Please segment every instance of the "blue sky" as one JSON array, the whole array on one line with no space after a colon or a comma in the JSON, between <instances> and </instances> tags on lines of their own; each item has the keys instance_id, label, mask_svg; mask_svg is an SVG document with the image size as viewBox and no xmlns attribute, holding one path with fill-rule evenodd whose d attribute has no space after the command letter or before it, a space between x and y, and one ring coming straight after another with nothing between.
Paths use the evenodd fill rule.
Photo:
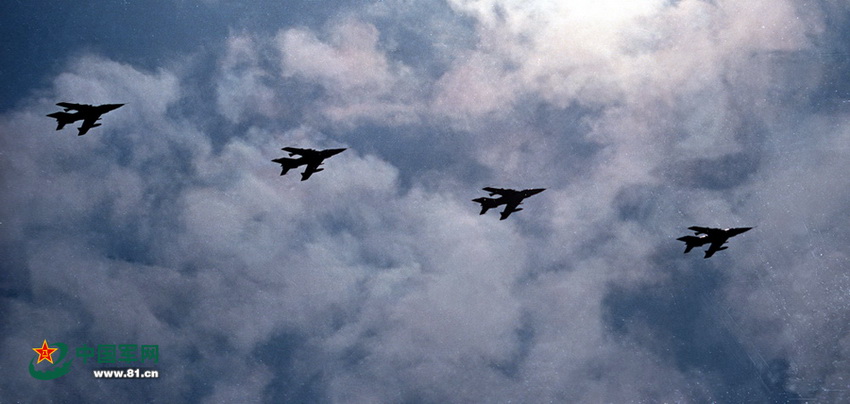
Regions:
<instances>
[{"instance_id":1,"label":"blue sky","mask_svg":"<svg viewBox=\"0 0 850 404\"><path fill-rule=\"evenodd\" d=\"M838 402L850 399L850 292L847 203L850 199L850 81L850 8L840 2L651 0L538 2L501 0L289 2L176 0L49 5L21 2L3 3L0 111L0 291L4 364L0 369L0 396L14 401L351 402ZM102 344L158 344L162 378L156 382L95 380L81 363L60 380L40 381L27 374L28 361L43 339L75 346ZM83 137L45 117L59 102L126 103ZM305 183L271 163L286 146L347 149ZM708 261L675 240L693 225L720 227L757 226ZM483 186L548 189L526 201L524 210L503 221L472 204Z\"/></svg>"}]
</instances>

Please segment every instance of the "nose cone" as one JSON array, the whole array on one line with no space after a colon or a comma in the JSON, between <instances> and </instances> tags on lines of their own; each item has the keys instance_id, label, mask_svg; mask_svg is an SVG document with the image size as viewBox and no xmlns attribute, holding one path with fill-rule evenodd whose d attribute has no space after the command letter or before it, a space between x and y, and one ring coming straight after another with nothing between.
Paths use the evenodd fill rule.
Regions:
<instances>
[{"instance_id":1,"label":"nose cone","mask_svg":"<svg viewBox=\"0 0 850 404\"><path fill-rule=\"evenodd\" d=\"M114 110L126 104L107 104L103 106L109 111Z\"/></svg>"},{"instance_id":2,"label":"nose cone","mask_svg":"<svg viewBox=\"0 0 850 404\"><path fill-rule=\"evenodd\" d=\"M348 149L346 148L340 148L336 149L331 149L325 150L325 152L328 156L332 156L340 153Z\"/></svg>"},{"instance_id":3,"label":"nose cone","mask_svg":"<svg viewBox=\"0 0 850 404\"><path fill-rule=\"evenodd\" d=\"M737 235L743 233L752 229L754 227L745 227L741 228L733 228L728 231L731 233L733 234L731 235Z\"/></svg>"},{"instance_id":4,"label":"nose cone","mask_svg":"<svg viewBox=\"0 0 850 404\"><path fill-rule=\"evenodd\" d=\"M531 196L539 193L544 191L546 189L544 188L541 188L537 189L533 189L525 190L525 193L527 196Z\"/></svg>"}]
</instances>

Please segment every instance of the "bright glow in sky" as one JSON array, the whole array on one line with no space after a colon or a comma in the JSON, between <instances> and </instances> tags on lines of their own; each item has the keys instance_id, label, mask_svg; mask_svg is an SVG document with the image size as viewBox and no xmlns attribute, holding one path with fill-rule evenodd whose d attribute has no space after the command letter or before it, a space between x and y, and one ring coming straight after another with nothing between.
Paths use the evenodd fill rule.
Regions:
<instances>
[{"instance_id":1,"label":"bright glow in sky","mask_svg":"<svg viewBox=\"0 0 850 404\"><path fill-rule=\"evenodd\" d=\"M418 402L844 402L850 400L850 231L850 160L846 156L850 126L850 7L837 1L808 4L793 0L703 1L333 1L161 1L138 3L101 2L48 6L11 2L0 7L4 57L0 65L0 312L2 317L0 396L12 402ZM125 382L93 379L95 365L77 360L60 380L37 380L27 369L43 340L75 347L102 344L158 345L160 380ZM82 137L46 117L59 102L126 103ZM301 183L298 169L283 177L272 159L284 156L283 146L348 149L325 162L324 171ZM482 217L472 199L485 195L481 187L546 188L504 222L492 211ZM756 228L730 240L729 247L706 261L697 249L685 256L680 238L692 226Z\"/></svg>"}]
</instances>

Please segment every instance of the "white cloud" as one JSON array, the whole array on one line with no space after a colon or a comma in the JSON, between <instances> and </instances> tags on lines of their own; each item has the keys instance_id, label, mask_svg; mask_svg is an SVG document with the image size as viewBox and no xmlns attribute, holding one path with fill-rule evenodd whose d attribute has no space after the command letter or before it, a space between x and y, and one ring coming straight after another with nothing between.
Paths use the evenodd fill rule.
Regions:
<instances>
[{"instance_id":1,"label":"white cloud","mask_svg":"<svg viewBox=\"0 0 850 404\"><path fill-rule=\"evenodd\" d=\"M113 120L120 120L119 116L127 116L126 110L130 109L138 119L151 121L162 116L170 104L174 103L179 95L179 86L177 78L172 74L164 70L153 73L143 72L129 65L103 59L93 56L86 56L74 62L69 71L61 74L54 80L55 98L69 102L94 104L123 103L127 105L106 115Z\"/></svg>"},{"instance_id":2,"label":"white cloud","mask_svg":"<svg viewBox=\"0 0 850 404\"><path fill-rule=\"evenodd\" d=\"M272 74L264 70L260 64L261 60L258 51L259 47L249 34L234 34L228 38L226 54L221 62L217 91L217 102L219 109L228 120L235 123L243 121L246 113L258 114L269 117L275 116L281 108L275 96L274 90L266 83L270 82Z\"/></svg>"},{"instance_id":3,"label":"white cloud","mask_svg":"<svg viewBox=\"0 0 850 404\"><path fill-rule=\"evenodd\" d=\"M230 36L213 75L218 111L241 132L217 141L181 112L202 100L182 99L187 80L167 69L151 72L101 58L85 57L71 64L42 98L0 118L2 141L4 243L24 249L13 254L16 294L4 297L10 323L22 325L3 338L3 350L25 364L30 341L51 334L90 343L160 343L166 380L183 390L149 392L151 400L262 401L279 377L312 384L331 401L360 402L433 401L545 401L592 402L721 400L717 389L727 388L717 370L682 367L661 346L692 342L637 315L621 331L611 332L610 306L623 290L651 299L656 289L681 297L676 274L705 269L725 274L707 305L728 309L729 323L707 315L692 324L721 328L749 352L789 361L792 375L780 389L831 398L819 388L840 387L848 352L845 211L847 129L841 112L812 117L794 95L776 89L797 79L818 86L820 69L772 56L805 51L823 27L789 2L710 3L687 0L676 2L568 2L454 1L451 6L476 24L478 41L470 48L448 50L435 57L455 57L441 77L423 77L388 51L381 24L354 16L330 22L324 31L288 27L279 31L272 46L252 32ZM483 185L448 167L435 167L427 180L389 162L410 159L357 149L332 132L338 125L358 129L363 123L388 128L426 122L458 137L457 150L438 150L489 169L482 180L549 188L507 221L479 213L470 200ZM46 115L54 101L127 103L84 138L54 130ZM675 237L689 225L759 225L708 262L696 251L682 258ZM302 183L295 172L282 176L271 161L288 145L350 148L327 161L327 170ZM284 109L286 83L321 88L319 98L300 100L310 115L294 130ZM285 371L255 360L258 350L281 335L295 335L305 342L278 348L295 358ZM6 390L32 387L20 366L2 370ZM59 384L42 388L53 397L94 399L98 390L68 393ZM549 120L536 107L579 116L571 121ZM413 153L423 152L421 137L396 138ZM132 387L115 386L110 392L130 397ZM578 173L561 171L575 159ZM736 169L737 156L753 163ZM266 65L278 63L282 78Z\"/></svg>"},{"instance_id":4,"label":"white cloud","mask_svg":"<svg viewBox=\"0 0 850 404\"><path fill-rule=\"evenodd\" d=\"M285 78L297 78L320 86L328 93L319 105L324 115L331 120L348 124L364 119L403 123L416 121L416 83L409 68L402 63L390 60L381 48L379 42L379 33L375 26L355 19L346 19L330 28L325 41L318 38L314 32L299 27L280 31L275 39L281 55L281 66Z\"/></svg>"}]
</instances>

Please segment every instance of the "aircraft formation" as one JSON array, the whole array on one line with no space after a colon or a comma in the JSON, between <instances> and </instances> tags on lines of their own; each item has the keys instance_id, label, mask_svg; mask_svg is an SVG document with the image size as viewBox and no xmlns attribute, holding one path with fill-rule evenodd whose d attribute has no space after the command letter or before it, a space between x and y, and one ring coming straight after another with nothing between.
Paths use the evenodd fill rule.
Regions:
<instances>
[{"instance_id":1,"label":"aircraft formation","mask_svg":"<svg viewBox=\"0 0 850 404\"><path fill-rule=\"evenodd\" d=\"M78 129L78 136L84 135L91 129L102 125L98 123L102 115L118 108L126 104L105 104L96 106L87 104L79 104L64 102L56 103L65 110L46 115L57 120L57 132L67 124L82 120L83 122ZM312 174L325 170L321 167L325 160L346 150L345 148L318 150L307 148L285 147L280 150L288 152L290 157L281 157L270 161L281 165L281 176L286 175L289 170L302 166L306 166L301 175L301 181L308 180ZM484 215L488 210L502 205L506 205L500 214L500 220L506 220L512 213L524 210L518 206L523 204L523 200L544 191L546 188L538 188L518 190L504 188L484 187L483 190L489 192L489 197L480 197L471 200L481 206L480 215ZM676 239L686 243L685 255L695 247L711 244L705 252L704 258L709 258L719 251L727 249L725 245L730 238L752 229L752 227L722 229L696 226L692 226L687 229L694 231L696 235L687 235Z\"/></svg>"}]
</instances>

